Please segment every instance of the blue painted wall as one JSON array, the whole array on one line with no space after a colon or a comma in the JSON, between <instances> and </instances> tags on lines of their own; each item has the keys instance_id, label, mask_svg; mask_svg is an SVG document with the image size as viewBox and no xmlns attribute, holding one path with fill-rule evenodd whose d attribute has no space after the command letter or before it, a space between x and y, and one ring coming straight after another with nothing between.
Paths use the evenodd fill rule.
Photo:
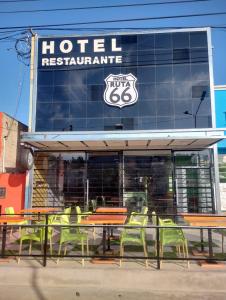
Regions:
<instances>
[{"instance_id":1,"label":"blue painted wall","mask_svg":"<svg viewBox=\"0 0 226 300\"><path fill-rule=\"evenodd\" d=\"M215 100L216 118L216 124L217 128L219 128L226 127L226 87L225 90L215 90ZM224 154L226 153L226 140L223 141L219 143L218 144L218 152Z\"/></svg>"}]
</instances>

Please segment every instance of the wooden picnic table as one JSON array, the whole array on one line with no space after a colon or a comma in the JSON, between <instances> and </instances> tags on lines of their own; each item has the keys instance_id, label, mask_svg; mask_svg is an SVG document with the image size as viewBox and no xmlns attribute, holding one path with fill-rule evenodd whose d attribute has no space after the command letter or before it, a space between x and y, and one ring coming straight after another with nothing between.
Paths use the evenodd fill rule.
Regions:
<instances>
[{"instance_id":1,"label":"wooden picnic table","mask_svg":"<svg viewBox=\"0 0 226 300\"><path fill-rule=\"evenodd\" d=\"M40 215L43 214L47 214L53 212L59 212L59 208L49 207L35 207L33 208L29 208L20 210L20 213L27 214L38 214L38 221L40 221Z\"/></svg>"},{"instance_id":2,"label":"wooden picnic table","mask_svg":"<svg viewBox=\"0 0 226 300\"><path fill-rule=\"evenodd\" d=\"M127 213L127 208L125 207L101 207L97 208L95 212L98 213L120 213L118 214L123 213Z\"/></svg>"},{"instance_id":3,"label":"wooden picnic table","mask_svg":"<svg viewBox=\"0 0 226 300\"><path fill-rule=\"evenodd\" d=\"M201 227L226 227L226 216L215 215L213 214L209 214L203 215L200 214L196 215L184 215L184 219L189 225L194 226ZM209 259L213 259L214 256L213 251L212 230L212 229L210 228L207 229L208 233L208 237L209 253ZM203 228L201 228L200 233L201 231L201 253L205 252L204 251L203 234Z\"/></svg>"},{"instance_id":4,"label":"wooden picnic table","mask_svg":"<svg viewBox=\"0 0 226 300\"><path fill-rule=\"evenodd\" d=\"M81 223L81 224L98 225L103 225L103 253L105 256L106 248L106 232L108 232L108 249L106 250L111 250L110 245L110 227L105 225L124 225L126 221L127 217L126 215L114 214L104 215L106 214L102 214L100 215L90 215L82 220Z\"/></svg>"}]
</instances>

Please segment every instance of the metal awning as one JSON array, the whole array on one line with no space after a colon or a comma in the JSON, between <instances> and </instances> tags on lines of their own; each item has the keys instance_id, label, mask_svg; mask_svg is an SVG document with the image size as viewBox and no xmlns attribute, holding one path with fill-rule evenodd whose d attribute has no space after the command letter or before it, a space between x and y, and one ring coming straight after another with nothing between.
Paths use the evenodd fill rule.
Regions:
<instances>
[{"instance_id":1,"label":"metal awning","mask_svg":"<svg viewBox=\"0 0 226 300\"><path fill-rule=\"evenodd\" d=\"M174 150L201 149L206 148L224 139L224 129L199 129L187 130L164 130L120 131L70 132L30 132L22 133L22 142L37 149L44 150L119 150L140 149L144 150L151 149L170 149Z\"/></svg>"}]
</instances>

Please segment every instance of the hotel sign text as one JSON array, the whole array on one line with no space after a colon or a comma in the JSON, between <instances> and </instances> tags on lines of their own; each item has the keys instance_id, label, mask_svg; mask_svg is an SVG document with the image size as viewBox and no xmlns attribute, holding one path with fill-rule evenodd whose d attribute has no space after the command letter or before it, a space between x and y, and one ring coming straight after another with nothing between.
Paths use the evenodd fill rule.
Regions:
<instances>
[{"instance_id":1,"label":"hotel sign text","mask_svg":"<svg viewBox=\"0 0 226 300\"><path fill-rule=\"evenodd\" d=\"M123 62L121 53L122 49L116 37L105 37L103 38L97 38L93 37L85 38L56 38L57 39L44 38L40 39L39 44L39 67L64 66L96 65L113 64L120 64Z\"/></svg>"}]
</instances>

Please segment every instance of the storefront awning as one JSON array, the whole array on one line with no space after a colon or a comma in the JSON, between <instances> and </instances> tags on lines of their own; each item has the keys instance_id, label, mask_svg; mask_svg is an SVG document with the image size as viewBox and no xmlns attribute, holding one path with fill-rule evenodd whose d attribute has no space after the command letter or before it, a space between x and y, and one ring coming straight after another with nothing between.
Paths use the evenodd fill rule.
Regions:
<instances>
[{"instance_id":1,"label":"storefront awning","mask_svg":"<svg viewBox=\"0 0 226 300\"><path fill-rule=\"evenodd\" d=\"M224 139L225 138L223 129L195 129L191 130L158 130L146 131L120 131L78 132L27 132L22 134L22 142L27 144L37 149L44 150L116 150L139 149L170 149L174 150L201 149L206 148Z\"/></svg>"}]
</instances>

